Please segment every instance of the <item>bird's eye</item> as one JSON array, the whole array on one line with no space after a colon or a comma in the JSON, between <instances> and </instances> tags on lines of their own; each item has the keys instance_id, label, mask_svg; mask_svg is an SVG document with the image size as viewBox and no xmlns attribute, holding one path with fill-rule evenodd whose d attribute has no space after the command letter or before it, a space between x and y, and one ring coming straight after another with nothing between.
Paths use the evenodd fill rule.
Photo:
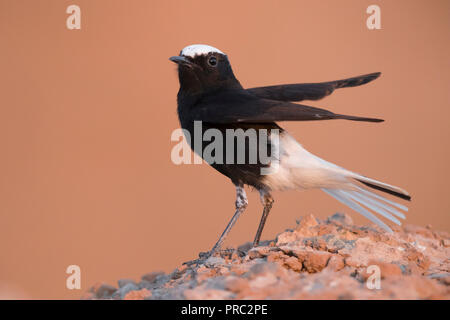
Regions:
<instances>
[{"instance_id":1,"label":"bird's eye","mask_svg":"<svg viewBox=\"0 0 450 320\"><path fill-rule=\"evenodd\" d=\"M217 58L215 56L211 56L210 58L209 56L208 63L209 65L215 67L217 64Z\"/></svg>"}]
</instances>

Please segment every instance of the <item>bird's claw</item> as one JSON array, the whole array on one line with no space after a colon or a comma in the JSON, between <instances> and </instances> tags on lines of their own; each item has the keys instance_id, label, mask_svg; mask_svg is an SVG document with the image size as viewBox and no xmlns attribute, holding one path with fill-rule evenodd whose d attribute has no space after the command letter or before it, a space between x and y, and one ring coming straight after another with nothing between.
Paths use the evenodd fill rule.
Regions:
<instances>
[{"instance_id":1,"label":"bird's claw","mask_svg":"<svg viewBox=\"0 0 450 320\"><path fill-rule=\"evenodd\" d=\"M191 266L192 265L198 265L203 263L209 258L213 256L217 256L221 257L226 256L231 256L235 250L230 248L229 249L217 250L212 250L205 252L200 252L199 254L199 258L197 259L192 260L184 262L183 265Z\"/></svg>"},{"instance_id":2,"label":"bird's claw","mask_svg":"<svg viewBox=\"0 0 450 320\"><path fill-rule=\"evenodd\" d=\"M200 252L199 254L199 258L197 259L192 260L184 262L183 261L183 265L191 266L192 265L198 265L205 262L211 255L212 257L212 251L207 251L209 252Z\"/></svg>"}]
</instances>

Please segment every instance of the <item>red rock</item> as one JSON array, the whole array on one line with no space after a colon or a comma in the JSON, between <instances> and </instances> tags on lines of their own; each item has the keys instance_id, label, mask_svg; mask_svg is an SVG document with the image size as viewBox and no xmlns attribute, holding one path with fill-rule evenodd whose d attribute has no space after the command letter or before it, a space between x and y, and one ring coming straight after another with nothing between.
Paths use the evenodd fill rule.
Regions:
<instances>
[{"instance_id":1,"label":"red rock","mask_svg":"<svg viewBox=\"0 0 450 320\"><path fill-rule=\"evenodd\" d=\"M344 259L342 256L338 255L332 255L328 261L327 266L327 268L329 268L334 271L338 271L344 268L345 266Z\"/></svg>"},{"instance_id":2,"label":"red rock","mask_svg":"<svg viewBox=\"0 0 450 320\"><path fill-rule=\"evenodd\" d=\"M306 237L313 236L318 234L318 228L313 228L319 225L318 224L318 223L314 216L310 214L302 218L299 223L295 230L295 234L296 232L298 237Z\"/></svg>"},{"instance_id":3,"label":"red rock","mask_svg":"<svg viewBox=\"0 0 450 320\"><path fill-rule=\"evenodd\" d=\"M89 290L95 294L95 298L100 299L107 299L111 298L112 294L118 289L115 287L105 283L98 283L96 284Z\"/></svg>"},{"instance_id":4,"label":"red rock","mask_svg":"<svg viewBox=\"0 0 450 320\"><path fill-rule=\"evenodd\" d=\"M351 225L353 224L353 220L352 219L348 214L342 213L335 213L334 215L330 216L327 218L327 222L328 224L333 223L340 225Z\"/></svg>"},{"instance_id":5,"label":"red rock","mask_svg":"<svg viewBox=\"0 0 450 320\"><path fill-rule=\"evenodd\" d=\"M300 272L302 269L302 264L297 257L289 257L288 258L284 260L284 265L285 265L290 269L296 272Z\"/></svg>"},{"instance_id":6,"label":"red rock","mask_svg":"<svg viewBox=\"0 0 450 320\"><path fill-rule=\"evenodd\" d=\"M433 232L430 230L429 229L418 226L410 225L409 224L404 226L404 228L407 233L413 233L421 235L428 238L433 238Z\"/></svg>"},{"instance_id":7,"label":"red rock","mask_svg":"<svg viewBox=\"0 0 450 320\"><path fill-rule=\"evenodd\" d=\"M267 257L267 261L270 262L279 262L279 261L283 262L287 256L281 251L273 251L275 252L271 252Z\"/></svg>"},{"instance_id":8,"label":"red rock","mask_svg":"<svg viewBox=\"0 0 450 320\"><path fill-rule=\"evenodd\" d=\"M429 259L421 252L412 247L411 247L406 250L406 256L408 260L416 263L418 267L424 270L425 270L429 267L430 263Z\"/></svg>"},{"instance_id":9,"label":"red rock","mask_svg":"<svg viewBox=\"0 0 450 320\"><path fill-rule=\"evenodd\" d=\"M182 265L169 276L159 272L146 274L136 288L122 295L112 286L99 284L90 289L82 298L89 299L109 299L113 298L144 299L150 296L155 299L413 299L450 299L450 248L450 233L434 231L429 228L410 226L405 228L395 227L394 233L389 234L375 227L362 227L353 225L348 216L337 214L324 221L317 221L311 214L300 220L295 230L288 230L279 234L276 241L264 241L261 246L251 249L251 243L247 243L232 253L219 252L211 259L206 262L191 266ZM381 289L370 290L365 283L369 276L366 268L371 265L377 265L380 269Z\"/></svg>"},{"instance_id":10,"label":"red rock","mask_svg":"<svg viewBox=\"0 0 450 320\"><path fill-rule=\"evenodd\" d=\"M189 300L211 300L228 299L231 297L231 293L227 291L223 290L212 289L196 288L194 289L187 289L184 293L185 298Z\"/></svg>"},{"instance_id":11,"label":"red rock","mask_svg":"<svg viewBox=\"0 0 450 320\"><path fill-rule=\"evenodd\" d=\"M300 262L303 262L306 258L308 254L309 251L311 251L311 250L307 250L307 248L302 246L303 247L295 247L287 246L283 246L278 248L285 254L289 256L294 256L298 258Z\"/></svg>"},{"instance_id":12,"label":"red rock","mask_svg":"<svg viewBox=\"0 0 450 320\"><path fill-rule=\"evenodd\" d=\"M142 279L150 282L154 282L158 276L164 275L165 273L161 271L154 271L156 272L151 272L146 274L141 277Z\"/></svg>"},{"instance_id":13,"label":"red rock","mask_svg":"<svg viewBox=\"0 0 450 320\"><path fill-rule=\"evenodd\" d=\"M318 230L317 233L319 236L328 234L332 234L336 233L336 227L333 225L325 224L327 225L321 224L323 225L318 226Z\"/></svg>"},{"instance_id":14,"label":"red rock","mask_svg":"<svg viewBox=\"0 0 450 320\"><path fill-rule=\"evenodd\" d=\"M196 280L200 283L207 279L212 277L217 276L220 271L216 269L204 267L199 267L197 270Z\"/></svg>"},{"instance_id":15,"label":"red rock","mask_svg":"<svg viewBox=\"0 0 450 320\"><path fill-rule=\"evenodd\" d=\"M402 275L402 271L401 269L397 264L381 262L381 261L370 260L368 264L368 268L370 266L376 266L380 269L380 273L381 279L385 279L389 277L394 277ZM374 273L372 272L368 273L366 268L364 268L361 274L363 280L366 281L368 277L372 275Z\"/></svg>"},{"instance_id":16,"label":"red rock","mask_svg":"<svg viewBox=\"0 0 450 320\"><path fill-rule=\"evenodd\" d=\"M82 295L80 299L83 300L92 300L96 299L96 297L94 293L88 291L83 294Z\"/></svg>"},{"instance_id":17,"label":"red rock","mask_svg":"<svg viewBox=\"0 0 450 320\"><path fill-rule=\"evenodd\" d=\"M248 280L240 277L229 277L226 281L225 285L225 289L226 289L234 293L237 293L241 291L245 290L249 288Z\"/></svg>"},{"instance_id":18,"label":"red rock","mask_svg":"<svg viewBox=\"0 0 450 320\"><path fill-rule=\"evenodd\" d=\"M125 296L124 299L125 300L143 300L148 297L151 297L152 293L148 290L144 288L144 289L133 291L128 292Z\"/></svg>"},{"instance_id":19,"label":"red rock","mask_svg":"<svg viewBox=\"0 0 450 320\"><path fill-rule=\"evenodd\" d=\"M327 252L321 251L314 251L308 253L307 257L303 263L303 264L307 271L311 273L316 272L318 272L325 268L331 256L331 254Z\"/></svg>"},{"instance_id":20,"label":"red rock","mask_svg":"<svg viewBox=\"0 0 450 320\"><path fill-rule=\"evenodd\" d=\"M285 244L295 242L297 239L298 241L298 233L291 231L285 231L277 236L277 238L276 245L279 246Z\"/></svg>"},{"instance_id":21,"label":"red rock","mask_svg":"<svg viewBox=\"0 0 450 320\"><path fill-rule=\"evenodd\" d=\"M247 252L249 253L247 253L250 259L260 258L264 257L268 255L271 249L271 247L266 246L262 246L260 247L252 248L252 249Z\"/></svg>"},{"instance_id":22,"label":"red rock","mask_svg":"<svg viewBox=\"0 0 450 320\"><path fill-rule=\"evenodd\" d=\"M230 273L232 273L238 276L242 275L248 271L250 267L246 264L232 264L230 268Z\"/></svg>"}]
</instances>

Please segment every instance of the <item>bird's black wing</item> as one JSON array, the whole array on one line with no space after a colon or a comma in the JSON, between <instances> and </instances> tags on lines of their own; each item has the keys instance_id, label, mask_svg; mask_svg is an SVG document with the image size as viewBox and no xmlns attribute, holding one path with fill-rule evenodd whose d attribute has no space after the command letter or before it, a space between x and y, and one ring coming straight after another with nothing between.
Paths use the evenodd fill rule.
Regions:
<instances>
[{"instance_id":1,"label":"bird's black wing","mask_svg":"<svg viewBox=\"0 0 450 320\"><path fill-rule=\"evenodd\" d=\"M377 72L378 73L373 73L345 79L328 82L318 83L291 84L260 87L246 89L246 91L258 97L268 99L282 101L319 100L331 94L335 89L349 87L353 87L362 85L377 79L381 73Z\"/></svg>"},{"instance_id":2,"label":"bird's black wing","mask_svg":"<svg viewBox=\"0 0 450 320\"><path fill-rule=\"evenodd\" d=\"M337 114L327 110L319 108L287 102L278 101L266 99L262 99L250 94L244 90L231 90L207 96L200 100L189 112L189 118L192 120L197 120L214 123L233 123L237 122L264 123L279 121L300 121L319 120L342 119L357 121L376 122L382 122L383 120L379 119Z\"/></svg>"}]
</instances>

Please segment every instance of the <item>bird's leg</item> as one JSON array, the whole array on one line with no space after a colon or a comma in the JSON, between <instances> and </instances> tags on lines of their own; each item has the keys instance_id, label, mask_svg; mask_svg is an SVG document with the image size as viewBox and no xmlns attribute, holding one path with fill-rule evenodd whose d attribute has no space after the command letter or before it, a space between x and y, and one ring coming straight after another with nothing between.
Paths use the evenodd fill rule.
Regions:
<instances>
[{"instance_id":1,"label":"bird's leg","mask_svg":"<svg viewBox=\"0 0 450 320\"><path fill-rule=\"evenodd\" d=\"M253 245L254 247L258 246L263 229L268 216L271 209L274 201L271 195L266 191L260 190L260 195L261 201L264 207L262 215L258 229L254 239Z\"/></svg>"},{"instance_id":2,"label":"bird's leg","mask_svg":"<svg viewBox=\"0 0 450 320\"><path fill-rule=\"evenodd\" d=\"M199 254L199 259L194 260L183 263L189 265L196 264L200 263L212 255L219 250L227 236L230 231L239 217L246 208L248 204L248 202L245 191L242 185L236 185L236 210L233 216L225 229L219 239L214 246L209 252L203 252Z\"/></svg>"},{"instance_id":3,"label":"bird's leg","mask_svg":"<svg viewBox=\"0 0 450 320\"><path fill-rule=\"evenodd\" d=\"M248 202L245 191L243 187L243 185L236 185L236 210L233 216L225 229L219 239L211 250L210 253L211 255L215 253L216 251L220 249L220 248L227 236L230 231L241 214L246 208L248 204Z\"/></svg>"}]
</instances>

